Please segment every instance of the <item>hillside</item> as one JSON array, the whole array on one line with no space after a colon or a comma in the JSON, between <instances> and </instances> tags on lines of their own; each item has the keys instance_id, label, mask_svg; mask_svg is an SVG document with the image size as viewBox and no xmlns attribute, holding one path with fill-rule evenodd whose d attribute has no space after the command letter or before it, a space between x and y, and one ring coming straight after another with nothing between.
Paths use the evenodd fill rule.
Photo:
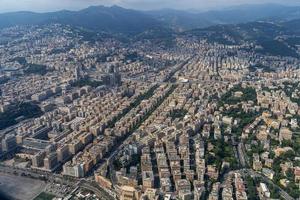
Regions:
<instances>
[{"instance_id":1,"label":"hillside","mask_svg":"<svg viewBox=\"0 0 300 200\"><path fill-rule=\"evenodd\" d=\"M299 57L297 50L297 45L300 45L300 28L298 28L300 24L300 20L294 20L290 21L277 23L263 22L252 22L239 24L225 25L221 25L213 26L206 28L196 29L184 32L182 35L189 36L194 36L198 37L202 39L206 39L210 42L216 42L222 44L226 44L231 45L238 44L253 43L257 45L262 47L262 49L257 49L257 52L269 55L280 56Z\"/></svg>"},{"instance_id":2,"label":"hillside","mask_svg":"<svg viewBox=\"0 0 300 200\"><path fill-rule=\"evenodd\" d=\"M148 11L147 13L156 19L173 28L177 30L186 30L198 28L203 28L215 25L226 24L235 24L251 22L260 20L267 21L287 21L300 18L300 7L291 7L274 4L262 4L260 5L247 5L237 6L225 9L219 10L215 10L204 12L193 12L183 11L177 10L167 9L152 11Z\"/></svg>"},{"instance_id":3,"label":"hillside","mask_svg":"<svg viewBox=\"0 0 300 200\"><path fill-rule=\"evenodd\" d=\"M141 12L133 10L123 8L115 6L111 7L98 6L94 6L78 11L62 11L46 13L20 12L0 14L0 28L2 28L17 25L39 25L51 23L57 23L70 25L84 28L95 31L104 31L114 33L135 34L143 32L150 29L156 28L161 26L160 22L145 14Z\"/></svg>"},{"instance_id":4,"label":"hillside","mask_svg":"<svg viewBox=\"0 0 300 200\"><path fill-rule=\"evenodd\" d=\"M114 6L110 7L100 6L94 6L78 11L70 11L64 10L56 12L41 13L27 12L17 12L0 14L0 28L2 28L17 25L39 25L51 23L57 23L70 25L80 27L94 31L100 31L112 33L138 34L150 30L162 28L170 28L177 31L184 31L199 28L203 28L211 26L229 24L237 24L258 21L279 22L300 19L300 7L291 7L273 4L262 4L258 5L246 5L233 7L219 10L215 10L204 12L196 12L166 9L151 11L140 11Z\"/></svg>"}]
</instances>

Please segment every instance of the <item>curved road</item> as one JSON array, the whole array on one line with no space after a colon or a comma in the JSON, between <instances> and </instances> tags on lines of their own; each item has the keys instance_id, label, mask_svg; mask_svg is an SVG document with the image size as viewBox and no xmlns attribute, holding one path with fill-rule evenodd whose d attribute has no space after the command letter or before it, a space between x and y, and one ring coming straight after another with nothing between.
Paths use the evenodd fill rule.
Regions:
<instances>
[{"instance_id":1,"label":"curved road","mask_svg":"<svg viewBox=\"0 0 300 200\"><path fill-rule=\"evenodd\" d=\"M234 173L240 173L244 176L251 175L249 176L256 177L260 177L263 181L268 183L269 184L274 185L272 186L279 190L279 192L282 198L286 200L296 200L292 197L280 187L273 182L273 181L261 174L251 169L247 168L243 168L243 169L232 171L229 172L224 175L224 181L225 181L228 176ZM225 187L223 182L222 181L222 186Z\"/></svg>"}]
</instances>

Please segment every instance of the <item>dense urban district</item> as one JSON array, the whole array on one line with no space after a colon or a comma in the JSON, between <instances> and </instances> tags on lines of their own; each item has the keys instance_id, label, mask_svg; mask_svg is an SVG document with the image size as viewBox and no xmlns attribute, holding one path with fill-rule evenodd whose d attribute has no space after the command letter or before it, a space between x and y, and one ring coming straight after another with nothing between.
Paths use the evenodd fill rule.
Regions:
<instances>
[{"instance_id":1,"label":"dense urban district","mask_svg":"<svg viewBox=\"0 0 300 200\"><path fill-rule=\"evenodd\" d=\"M161 33L159 40L150 33L132 39L100 33L95 33L82 29L60 24L9 27L0 30L0 84L1 89L0 120L1 161L0 166L0 189L8 198L23 199L97 199L145 200L168 199L196 200L205 199L214 200L299 199L300 193L300 72L299 45L291 45L287 41L296 40L292 34L277 36L272 42L283 45L290 51L254 41L239 41L230 34L223 33L215 38L213 30L201 30L172 35ZM20 186L14 188L8 180L17 181ZM22 197L22 185L30 187ZM35 185L26 184L32 179Z\"/></svg>"}]
</instances>

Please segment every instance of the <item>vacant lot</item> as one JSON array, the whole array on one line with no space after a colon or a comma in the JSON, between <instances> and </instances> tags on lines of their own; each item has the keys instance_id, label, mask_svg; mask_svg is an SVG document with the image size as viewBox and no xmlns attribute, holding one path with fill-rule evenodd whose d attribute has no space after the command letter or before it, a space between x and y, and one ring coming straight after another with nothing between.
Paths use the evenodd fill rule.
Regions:
<instances>
[{"instance_id":1,"label":"vacant lot","mask_svg":"<svg viewBox=\"0 0 300 200\"><path fill-rule=\"evenodd\" d=\"M30 200L37 196L38 194L42 192L46 185L44 182L37 180L23 177L11 175L0 173L0 193L5 195L9 197L9 199L24 200Z\"/></svg>"}]
</instances>

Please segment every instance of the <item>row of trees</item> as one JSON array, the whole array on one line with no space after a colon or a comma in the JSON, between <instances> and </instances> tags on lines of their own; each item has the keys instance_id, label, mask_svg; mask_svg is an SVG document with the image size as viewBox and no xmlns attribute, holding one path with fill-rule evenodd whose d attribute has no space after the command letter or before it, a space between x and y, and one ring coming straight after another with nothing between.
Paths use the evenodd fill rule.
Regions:
<instances>
[{"instance_id":1,"label":"row of trees","mask_svg":"<svg viewBox=\"0 0 300 200\"><path fill-rule=\"evenodd\" d=\"M88 78L83 78L71 84L72 87L76 87L91 86L92 88L96 88L104 84L102 83L104 82L92 80Z\"/></svg>"},{"instance_id":2,"label":"row of trees","mask_svg":"<svg viewBox=\"0 0 300 200\"><path fill-rule=\"evenodd\" d=\"M230 168L233 169L237 169L238 167L238 163L234 155L233 146L223 140L210 140L210 143L215 146L211 153L208 153L205 155L206 157L207 164L212 165L216 165L220 169L223 162L227 162L230 164Z\"/></svg>"},{"instance_id":3,"label":"row of trees","mask_svg":"<svg viewBox=\"0 0 300 200\"><path fill-rule=\"evenodd\" d=\"M232 88L220 98L219 102L219 106L223 106L225 104L233 105L239 103L243 101L251 101L256 102L257 100L257 96L256 91L254 88L250 87L243 88L240 83L239 85L237 85ZM234 94L236 92L241 92L243 93L241 97L235 97Z\"/></svg>"}]
</instances>

